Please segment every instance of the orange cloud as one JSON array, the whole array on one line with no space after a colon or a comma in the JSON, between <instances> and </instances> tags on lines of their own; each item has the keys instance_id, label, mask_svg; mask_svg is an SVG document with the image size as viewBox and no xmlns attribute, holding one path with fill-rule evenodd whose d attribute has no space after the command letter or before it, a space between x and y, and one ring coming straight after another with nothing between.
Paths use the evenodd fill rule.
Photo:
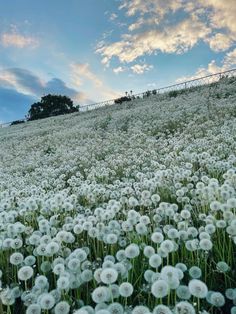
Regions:
<instances>
[{"instance_id":1,"label":"orange cloud","mask_svg":"<svg viewBox=\"0 0 236 314\"><path fill-rule=\"evenodd\" d=\"M95 91L96 97L97 99L97 95L98 95L100 99L111 99L119 97L121 93L118 92L113 90L107 86L106 85L91 69L88 63L84 64L80 64L74 63L70 65L72 71L71 74L71 80L74 86L80 86L84 84L84 81L87 81L92 84L92 88L95 87Z\"/></svg>"},{"instance_id":2,"label":"orange cloud","mask_svg":"<svg viewBox=\"0 0 236 314\"><path fill-rule=\"evenodd\" d=\"M145 54L151 54L156 51L159 50L166 53L182 53L193 47L197 43L199 39L203 39L210 33L210 29L203 23L197 19L186 19L174 26L168 27L164 30L151 30L133 35L124 35L122 40L109 45L105 45L97 49L97 53L100 53L103 57L102 63L107 64L111 59L114 56L118 57L121 62L125 62L127 63L132 62Z\"/></svg>"},{"instance_id":3,"label":"orange cloud","mask_svg":"<svg viewBox=\"0 0 236 314\"><path fill-rule=\"evenodd\" d=\"M210 48L215 51L217 52L224 51L228 49L232 46L233 42L233 39L228 35L221 33L217 33L217 34L207 39L206 40L207 43L209 43Z\"/></svg>"},{"instance_id":4,"label":"orange cloud","mask_svg":"<svg viewBox=\"0 0 236 314\"><path fill-rule=\"evenodd\" d=\"M38 40L32 37L26 36L17 33L11 32L13 33L6 33L2 34L1 39L1 44L5 47L9 47L24 48L28 47L33 48L37 47L39 44Z\"/></svg>"},{"instance_id":5,"label":"orange cloud","mask_svg":"<svg viewBox=\"0 0 236 314\"><path fill-rule=\"evenodd\" d=\"M154 67L151 65L146 64L140 65L141 64L136 64L132 66L131 69L135 74L143 74L143 73L148 71L152 69Z\"/></svg>"}]
</instances>

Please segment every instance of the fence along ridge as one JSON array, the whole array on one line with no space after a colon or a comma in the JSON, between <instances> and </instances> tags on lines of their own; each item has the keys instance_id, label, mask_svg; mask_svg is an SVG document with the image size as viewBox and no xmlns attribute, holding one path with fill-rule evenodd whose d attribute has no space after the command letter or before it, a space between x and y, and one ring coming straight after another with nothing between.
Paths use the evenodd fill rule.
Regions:
<instances>
[{"instance_id":1,"label":"fence along ridge","mask_svg":"<svg viewBox=\"0 0 236 314\"><path fill-rule=\"evenodd\" d=\"M175 88L179 88L179 90L184 89L191 87L198 86L196 85L192 85L190 84L198 83L202 81L203 85L207 85L214 82L218 81L226 75L228 74L232 77L236 76L236 68L216 73L189 80L159 88L151 90L150 92L154 91L158 94L159 92L163 92L172 90ZM115 100L119 98L119 97L116 98L91 104L83 105L80 106L79 110L81 113L86 111L95 109L108 105L113 105L115 104ZM146 92L136 93L138 94L133 94L132 97L136 97L145 96L148 91L144 91ZM9 126L13 121L9 122L8 122L0 124L0 127ZM213 78L217 78L218 80L209 81ZM19 121L28 121L25 119L19 119Z\"/></svg>"}]
</instances>

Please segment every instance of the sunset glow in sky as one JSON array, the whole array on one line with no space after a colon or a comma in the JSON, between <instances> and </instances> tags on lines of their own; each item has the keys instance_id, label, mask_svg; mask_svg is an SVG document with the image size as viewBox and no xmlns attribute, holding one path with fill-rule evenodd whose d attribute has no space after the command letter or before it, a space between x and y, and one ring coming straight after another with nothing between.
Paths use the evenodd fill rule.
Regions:
<instances>
[{"instance_id":1,"label":"sunset glow in sky","mask_svg":"<svg viewBox=\"0 0 236 314\"><path fill-rule=\"evenodd\" d=\"M31 104L47 93L64 94L72 98L75 104L84 104L118 97L131 89L136 93L160 87L183 80L227 70L236 67L236 0L94 0L42 0L38 1L26 0L0 0L0 122L23 118Z\"/></svg>"}]
</instances>

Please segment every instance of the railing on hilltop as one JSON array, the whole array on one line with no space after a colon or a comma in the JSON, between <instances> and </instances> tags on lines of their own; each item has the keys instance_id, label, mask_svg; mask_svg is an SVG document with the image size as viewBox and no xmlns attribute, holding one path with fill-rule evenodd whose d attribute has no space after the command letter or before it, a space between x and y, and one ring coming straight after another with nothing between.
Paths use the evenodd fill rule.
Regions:
<instances>
[{"instance_id":1,"label":"railing on hilltop","mask_svg":"<svg viewBox=\"0 0 236 314\"><path fill-rule=\"evenodd\" d=\"M132 97L133 99L138 98L143 98L147 97L147 93L154 94L152 95L160 94L172 91L176 91L197 87L197 86L208 85L217 82L223 78L225 78L236 77L236 69L232 69L226 71L217 73L210 75L205 76L175 84L160 88L149 91L142 92L137 94L133 94ZM104 107L116 104L115 101L118 98L114 99L113 99L91 104L80 106L79 111L80 112L85 112L103 107ZM13 122L10 122L6 123L0 124L0 127L5 127L10 126ZM23 122L27 120L23 119L22 120L18 120Z\"/></svg>"}]
</instances>

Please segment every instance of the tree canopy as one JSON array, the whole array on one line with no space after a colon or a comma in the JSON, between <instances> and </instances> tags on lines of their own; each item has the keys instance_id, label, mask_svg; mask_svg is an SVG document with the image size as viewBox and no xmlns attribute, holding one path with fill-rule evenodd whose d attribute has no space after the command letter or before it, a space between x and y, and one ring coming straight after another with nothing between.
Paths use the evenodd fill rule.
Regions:
<instances>
[{"instance_id":1,"label":"tree canopy","mask_svg":"<svg viewBox=\"0 0 236 314\"><path fill-rule=\"evenodd\" d=\"M78 108L75 107L72 100L69 97L60 95L56 95L48 94L48 95L41 97L41 101L36 103L32 104L30 109L28 113L28 120L35 120L58 115L70 113L78 111Z\"/></svg>"}]
</instances>

